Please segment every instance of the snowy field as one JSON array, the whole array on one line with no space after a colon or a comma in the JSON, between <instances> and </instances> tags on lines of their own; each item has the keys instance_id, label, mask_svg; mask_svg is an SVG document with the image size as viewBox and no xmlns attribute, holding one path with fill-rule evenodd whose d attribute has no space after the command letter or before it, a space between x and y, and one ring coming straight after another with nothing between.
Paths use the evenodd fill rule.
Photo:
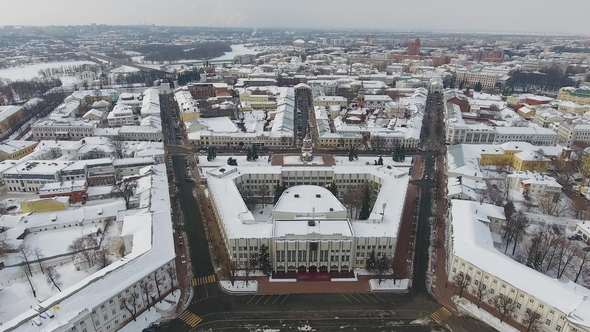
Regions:
<instances>
[{"instance_id":1,"label":"snowy field","mask_svg":"<svg viewBox=\"0 0 590 332\"><path fill-rule=\"evenodd\" d=\"M36 264L32 264L33 276L31 280L37 296L33 296L30 285L22 272L21 268L6 268L0 271L0 309L0 323L4 323L21 314L35 305L58 293L58 289L52 289L52 286L48 285L46 275L41 272ZM89 276L89 273L82 271L75 271L73 264L61 265L56 266L57 271L61 276L61 284L60 288L63 290ZM13 279L8 279L11 275Z\"/></svg>"},{"instance_id":2,"label":"snowy field","mask_svg":"<svg viewBox=\"0 0 590 332\"><path fill-rule=\"evenodd\" d=\"M71 61L67 62L55 62L43 63L21 67L17 67L0 69L0 78L4 79L15 80L29 80L34 78L39 77L38 71L42 69L55 68L59 68L63 66L69 66L87 64L94 64L93 62L85 61Z\"/></svg>"}]
</instances>

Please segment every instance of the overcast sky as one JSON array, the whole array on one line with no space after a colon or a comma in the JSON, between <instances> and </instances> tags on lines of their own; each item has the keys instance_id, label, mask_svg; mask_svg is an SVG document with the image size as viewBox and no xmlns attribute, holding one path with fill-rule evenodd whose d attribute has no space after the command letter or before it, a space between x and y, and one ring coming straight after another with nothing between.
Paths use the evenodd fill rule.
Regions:
<instances>
[{"instance_id":1,"label":"overcast sky","mask_svg":"<svg viewBox=\"0 0 590 332\"><path fill-rule=\"evenodd\" d=\"M490 1L470 0L290 0L142 0L2 0L2 18L0 25L83 25L92 23L133 25L138 24L263 28L267 27L290 28L354 28L388 30L432 30L552 33L571 33L589 35L588 16L590 9L590 0L494 0Z\"/></svg>"}]
</instances>

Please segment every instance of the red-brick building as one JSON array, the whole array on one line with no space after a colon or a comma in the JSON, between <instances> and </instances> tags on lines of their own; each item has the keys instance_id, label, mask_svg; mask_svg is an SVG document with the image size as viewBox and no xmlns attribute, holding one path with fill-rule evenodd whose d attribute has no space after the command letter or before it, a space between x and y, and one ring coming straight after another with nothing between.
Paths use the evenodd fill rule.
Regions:
<instances>
[{"instance_id":1,"label":"red-brick building","mask_svg":"<svg viewBox=\"0 0 590 332\"><path fill-rule=\"evenodd\" d=\"M39 197L42 198L65 197L69 197L69 203L75 203L82 202L87 200L87 195L88 185L85 180L74 180L72 181L60 182L48 183L39 189Z\"/></svg>"},{"instance_id":2,"label":"red-brick building","mask_svg":"<svg viewBox=\"0 0 590 332\"><path fill-rule=\"evenodd\" d=\"M194 99L205 99L209 98L217 96L216 95L216 91L215 86L211 83L191 83L186 86Z\"/></svg>"},{"instance_id":3,"label":"red-brick building","mask_svg":"<svg viewBox=\"0 0 590 332\"><path fill-rule=\"evenodd\" d=\"M526 98L525 103L532 106L537 105L542 105L551 103L554 99L550 97L542 96L532 96Z\"/></svg>"},{"instance_id":4,"label":"red-brick building","mask_svg":"<svg viewBox=\"0 0 590 332\"><path fill-rule=\"evenodd\" d=\"M419 38L414 41L409 43L408 45L408 49L407 51L408 55L420 55L420 40Z\"/></svg>"}]
</instances>

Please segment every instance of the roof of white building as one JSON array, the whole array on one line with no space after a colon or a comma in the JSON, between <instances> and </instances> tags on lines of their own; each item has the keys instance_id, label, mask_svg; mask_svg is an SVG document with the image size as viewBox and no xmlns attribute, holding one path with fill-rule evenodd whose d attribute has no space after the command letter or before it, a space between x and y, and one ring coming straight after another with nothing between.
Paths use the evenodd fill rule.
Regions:
<instances>
[{"instance_id":1,"label":"roof of white building","mask_svg":"<svg viewBox=\"0 0 590 332\"><path fill-rule=\"evenodd\" d=\"M16 140L7 140L0 142L0 151L5 153L9 155L27 148L37 144L38 142L34 141Z\"/></svg>"},{"instance_id":2,"label":"roof of white building","mask_svg":"<svg viewBox=\"0 0 590 332\"><path fill-rule=\"evenodd\" d=\"M553 306L567 315L568 319L583 326L590 327L590 310L585 310L590 308L590 290L570 282L563 282L545 275L526 266L514 260L495 249L488 223L488 216L492 216L489 212L496 210L495 214L503 214L502 208L491 205L468 201L453 200L451 209L453 232L453 254L485 271L490 274L544 302Z\"/></svg>"},{"instance_id":3,"label":"roof of white building","mask_svg":"<svg viewBox=\"0 0 590 332\"><path fill-rule=\"evenodd\" d=\"M7 119L11 116L15 114L23 108L19 106L0 106L0 122L1 122Z\"/></svg>"},{"instance_id":4,"label":"roof of white building","mask_svg":"<svg viewBox=\"0 0 590 332\"><path fill-rule=\"evenodd\" d=\"M347 220L319 219L314 219L315 223L311 225L307 222L312 218L307 219L297 220L274 220L274 229L273 233L274 237L283 237L293 235L341 235L347 237L353 237L353 231L350 222Z\"/></svg>"},{"instance_id":5,"label":"roof of white building","mask_svg":"<svg viewBox=\"0 0 590 332\"><path fill-rule=\"evenodd\" d=\"M273 208L273 212L282 212L298 214L308 214L315 213L320 214L339 211L345 211L346 209L334 195L327 189L319 186L307 185L299 185L287 189L281 196Z\"/></svg>"}]
</instances>

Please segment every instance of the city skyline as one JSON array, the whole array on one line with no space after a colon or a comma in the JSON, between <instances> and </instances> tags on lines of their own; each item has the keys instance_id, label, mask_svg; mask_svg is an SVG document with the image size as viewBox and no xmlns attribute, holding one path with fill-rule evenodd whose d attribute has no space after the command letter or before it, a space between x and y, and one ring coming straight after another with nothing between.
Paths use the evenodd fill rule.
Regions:
<instances>
[{"instance_id":1,"label":"city skyline","mask_svg":"<svg viewBox=\"0 0 590 332\"><path fill-rule=\"evenodd\" d=\"M85 25L93 23L115 25L153 24L163 26L180 26L307 29L341 29L422 31L557 34L590 35L585 26L584 10L568 10L572 8L582 8L588 4L582 0L571 0L567 7L559 7L546 0L536 1L534 8L531 1L512 2L507 0L496 1L493 5L481 4L475 5L465 0L456 0L444 2L425 0L419 6L408 6L400 1L369 0L362 3L351 0L326 0L319 3L308 0L282 3L280 10L261 0L242 2L235 0L204 0L196 4L187 0L176 1L174 6L153 0L133 0L123 3L112 0L101 1L100 7L112 9L108 14L89 16L88 7L72 0L60 0L59 4L37 0L27 0L4 4L5 12L11 13L4 18L3 25ZM335 14L333 8L339 8Z\"/></svg>"}]
</instances>

